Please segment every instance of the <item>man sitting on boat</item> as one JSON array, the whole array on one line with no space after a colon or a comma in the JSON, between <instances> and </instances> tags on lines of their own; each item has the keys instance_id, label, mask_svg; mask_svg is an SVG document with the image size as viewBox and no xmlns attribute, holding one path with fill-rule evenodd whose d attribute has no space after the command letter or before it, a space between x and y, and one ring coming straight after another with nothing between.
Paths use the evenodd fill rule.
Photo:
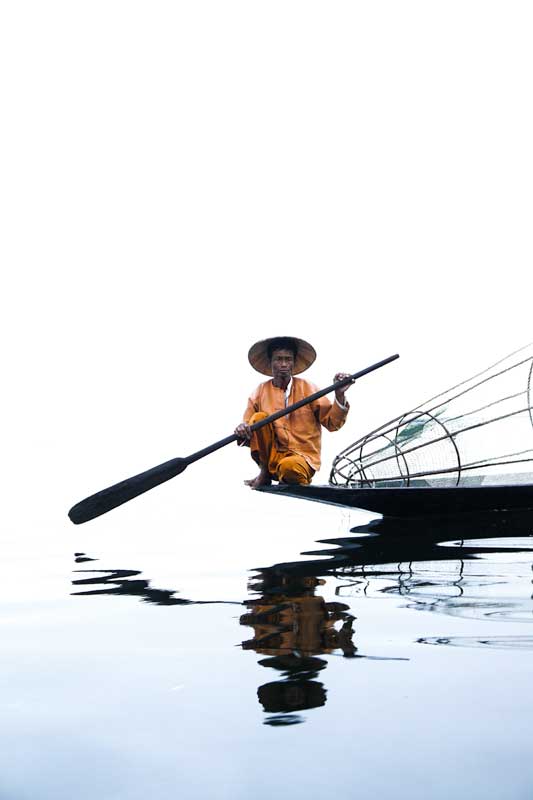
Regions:
<instances>
[{"instance_id":1,"label":"man sitting on boat","mask_svg":"<svg viewBox=\"0 0 533 800\"><path fill-rule=\"evenodd\" d=\"M284 483L305 485L310 483L314 474L320 467L321 437L321 425L331 431L339 430L344 424L349 408L344 394L346 387L336 390L333 404L324 396L255 431L250 426L272 414L316 392L318 387L304 379L292 377L304 371L314 362L316 355L314 348L304 340L292 337L275 337L260 341L252 346L248 354L249 363L259 372L273 378L258 386L249 398L243 421L235 430L239 444L250 446L252 459L260 466L260 472L255 478L245 482L252 488L269 485L273 479ZM345 373L339 373L334 377L335 382L349 376Z\"/></svg>"}]
</instances>

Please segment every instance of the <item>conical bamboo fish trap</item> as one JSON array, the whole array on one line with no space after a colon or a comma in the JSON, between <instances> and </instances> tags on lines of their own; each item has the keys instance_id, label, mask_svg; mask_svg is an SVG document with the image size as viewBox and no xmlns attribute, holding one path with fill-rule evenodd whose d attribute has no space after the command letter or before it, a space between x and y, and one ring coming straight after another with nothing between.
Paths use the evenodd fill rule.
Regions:
<instances>
[{"instance_id":1,"label":"conical bamboo fish trap","mask_svg":"<svg viewBox=\"0 0 533 800\"><path fill-rule=\"evenodd\" d=\"M358 487L415 486L450 486L533 482L533 416L532 403L533 343L506 357L471 378L432 398L421 405L376 429L342 451L334 460L330 477L331 484Z\"/></svg>"}]
</instances>

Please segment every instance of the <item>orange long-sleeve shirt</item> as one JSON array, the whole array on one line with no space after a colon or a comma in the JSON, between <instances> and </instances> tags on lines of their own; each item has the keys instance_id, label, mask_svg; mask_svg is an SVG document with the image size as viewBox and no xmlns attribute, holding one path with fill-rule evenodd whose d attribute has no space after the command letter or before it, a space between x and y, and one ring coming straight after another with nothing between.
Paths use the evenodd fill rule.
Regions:
<instances>
[{"instance_id":1,"label":"orange long-sleeve shirt","mask_svg":"<svg viewBox=\"0 0 533 800\"><path fill-rule=\"evenodd\" d=\"M332 403L324 396L280 418L273 423L277 449L281 451L289 451L303 456L312 468L316 471L320 468L321 438L321 425L330 431L339 430L344 424L348 412L349 404L343 409L337 402ZM257 387L249 398L243 420L247 423L255 412L262 411L271 414L285 407L285 393L283 389L274 386L272 380L268 380ZM304 379L293 377L288 406L318 391L318 387Z\"/></svg>"}]
</instances>

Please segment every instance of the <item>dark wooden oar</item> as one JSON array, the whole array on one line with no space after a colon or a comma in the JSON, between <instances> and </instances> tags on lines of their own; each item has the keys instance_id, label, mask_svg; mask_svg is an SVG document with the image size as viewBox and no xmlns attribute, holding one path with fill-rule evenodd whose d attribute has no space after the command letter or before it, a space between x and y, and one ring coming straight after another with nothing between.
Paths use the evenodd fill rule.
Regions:
<instances>
[{"instance_id":1,"label":"dark wooden oar","mask_svg":"<svg viewBox=\"0 0 533 800\"><path fill-rule=\"evenodd\" d=\"M183 472L190 464L237 440L237 435L233 434L184 458L175 458L96 493L74 505L69 512L69 517L73 523L78 524L86 522L103 514ZM361 377L399 358L396 354L343 379L273 414L251 426L252 430L257 430L279 418L339 388L346 386Z\"/></svg>"}]
</instances>

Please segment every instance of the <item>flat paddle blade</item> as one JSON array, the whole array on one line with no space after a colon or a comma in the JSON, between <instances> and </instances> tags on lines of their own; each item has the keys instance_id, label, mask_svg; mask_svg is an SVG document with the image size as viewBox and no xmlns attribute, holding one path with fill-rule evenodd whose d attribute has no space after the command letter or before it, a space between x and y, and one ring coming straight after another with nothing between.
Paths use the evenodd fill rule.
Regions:
<instances>
[{"instance_id":1,"label":"flat paddle blade","mask_svg":"<svg viewBox=\"0 0 533 800\"><path fill-rule=\"evenodd\" d=\"M80 524L95 518L109 511L183 472L189 464L189 460L185 458L175 458L158 466L123 481L94 494L78 503L71 508L68 515L74 524Z\"/></svg>"}]
</instances>

